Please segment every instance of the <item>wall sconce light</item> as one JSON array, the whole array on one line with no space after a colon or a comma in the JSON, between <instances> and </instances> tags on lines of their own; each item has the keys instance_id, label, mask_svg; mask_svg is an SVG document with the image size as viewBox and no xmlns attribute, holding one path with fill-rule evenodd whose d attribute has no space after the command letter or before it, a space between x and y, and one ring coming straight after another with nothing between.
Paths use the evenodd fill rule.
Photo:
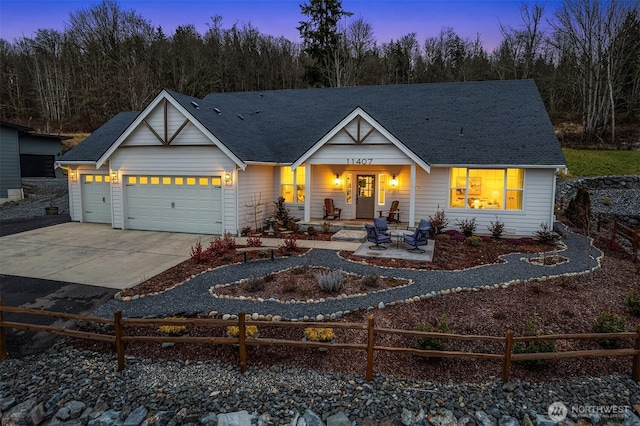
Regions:
<instances>
[{"instance_id":1,"label":"wall sconce light","mask_svg":"<svg viewBox=\"0 0 640 426\"><path fill-rule=\"evenodd\" d=\"M334 181L334 185L335 187L339 187L341 185L341 181L338 173L336 173Z\"/></svg>"},{"instance_id":2,"label":"wall sconce light","mask_svg":"<svg viewBox=\"0 0 640 426\"><path fill-rule=\"evenodd\" d=\"M395 174L391 176L393 177L392 178L390 182L390 186L393 188L397 188L398 186L398 181Z\"/></svg>"},{"instance_id":3,"label":"wall sconce light","mask_svg":"<svg viewBox=\"0 0 640 426\"><path fill-rule=\"evenodd\" d=\"M70 171L69 175L73 183L77 181L77 171L75 170L70 170Z\"/></svg>"},{"instance_id":4,"label":"wall sconce light","mask_svg":"<svg viewBox=\"0 0 640 426\"><path fill-rule=\"evenodd\" d=\"M225 184L230 185L233 183L233 177L231 172L225 172L225 177L224 175L225 183Z\"/></svg>"},{"instance_id":5,"label":"wall sconce light","mask_svg":"<svg viewBox=\"0 0 640 426\"><path fill-rule=\"evenodd\" d=\"M118 172L116 170L112 170L111 175L111 182L116 183L118 182Z\"/></svg>"}]
</instances>

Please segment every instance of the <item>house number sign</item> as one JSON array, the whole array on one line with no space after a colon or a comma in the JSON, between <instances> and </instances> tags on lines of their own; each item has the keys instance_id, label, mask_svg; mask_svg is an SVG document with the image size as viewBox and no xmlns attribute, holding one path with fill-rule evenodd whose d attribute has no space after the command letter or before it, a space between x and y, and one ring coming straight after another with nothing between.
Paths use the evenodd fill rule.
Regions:
<instances>
[{"instance_id":1,"label":"house number sign","mask_svg":"<svg viewBox=\"0 0 640 426\"><path fill-rule=\"evenodd\" d=\"M352 165L368 165L372 164L373 159L371 158L347 158L346 160L347 164Z\"/></svg>"}]
</instances>

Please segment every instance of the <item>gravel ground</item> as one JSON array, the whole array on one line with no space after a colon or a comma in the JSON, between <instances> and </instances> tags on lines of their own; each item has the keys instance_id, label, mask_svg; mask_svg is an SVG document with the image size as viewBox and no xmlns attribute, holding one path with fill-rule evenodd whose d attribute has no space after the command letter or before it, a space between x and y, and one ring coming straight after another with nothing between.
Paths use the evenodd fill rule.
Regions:
<instances>
[{"instance_id":1,"label":"gravel ground","mask_svg":"<svg viewBox=\"0 0 640 426\"><path fill-rule=\"evenodd\" d=\"M68 185L66 178L23 178L23 185L25 198L17 202L7 202L0 205L0 220L27 218L41 216L45 215L45 207L49 207L52 203L59 208L59 213L67 212L69 210Z\"/></svg>"}]
</instances>

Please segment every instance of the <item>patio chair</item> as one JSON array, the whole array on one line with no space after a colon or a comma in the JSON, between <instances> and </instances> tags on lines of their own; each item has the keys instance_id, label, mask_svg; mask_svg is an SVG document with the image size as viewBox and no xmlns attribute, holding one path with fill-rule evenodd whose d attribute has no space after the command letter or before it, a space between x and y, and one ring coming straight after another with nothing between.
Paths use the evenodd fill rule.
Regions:
<instances>
[{"instance_id":1,"label":"patio chair","mask_svg":"<svg viewBox=\"0 0 640 426\"><path fill-rule=\"evenodd\" d=\"M425 250L419 248L419 246L425 246L428 244L428 240L431 228L431 222L425 220L421 220L413 235L408 236L404 237L403 241L413 247L407 250L413 253L425 253Z\"/></svg>"},{"instance_id":2,"label":"patio chair","mask_svg":"<svg viewBox=\"0 0 640 426\"><path fill-rule=\"evenodd\" d=\"M323 219L329 219L330 216L332 220L339 219L340 219L342 209L340 208L336 208L334 205L333 199L331 198L325 198L324 201L324 214Z\"/></svg>"},{"instance_id":3,"label":"patio chair","mask_svg":"<svg viewBox=\"0 0 640 426\"><path fill-rule=\"evenodd\" d=\"M383 250L387 248L379 244L382 244L391 242L391 238L386 235L378 233L376 229L373 225L369 224L364 224L367 234L367 241L374 243L376 244L368 247L371 249L378 250Z\"/></svg>"},{"instance_id":4,"label":"patio chair","mask_svg":"<svg viewBox=\"0 0 640 426\"><path fill-rule=\"evenodd\" d=\"M378 233L385 234L387 234L388 228L388 226L386 218L382 217L383 218L374 218L374 225Z\"/></svg>"},{"instance_id":5,"label":"patio chair","mask_svg":"<svg viewBox=\"0 0 640 426\"><path fill-rule=\"evenodd\" d=\"M387 218L387 222L392 223L398 223L400 222L399 217L399 201L397 200L393 200Z\"/></svg>"}]
</instances>

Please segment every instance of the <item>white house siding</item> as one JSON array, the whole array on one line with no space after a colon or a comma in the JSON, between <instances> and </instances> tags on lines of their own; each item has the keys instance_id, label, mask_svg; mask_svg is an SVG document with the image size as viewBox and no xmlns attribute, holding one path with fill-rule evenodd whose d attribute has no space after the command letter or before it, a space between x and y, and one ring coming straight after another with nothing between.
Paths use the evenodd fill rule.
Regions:
<instances>
[{"instance_id":1,"label":"white house siding","mask_svg":"<svg viewBox=\"0 0 640 426\"><path fill-rule=\"evenodd\" d=\"M117 184L112 184L112 203L114 211L113 224L115 228L126 228L124 213L126 209L123 192L125 178L129 175L166 176L221 176L223 180L223 228L224 232L236 233L236 192L234 186L237 182L237 174L234 173L233 184L227 186L224 182L225 171L234 172L235 164L219 149L213 145L205 146L157 146L138 146L124 147L117 150L110 159L111 169L118 172L119 179Z\"/></svg>"},{"instance_id":2,"label":"white house siding","mask_svg":"<svg viewBox=\"0 0 640 426\"><path fill-rule=\"evenodd\" d=\"M275 174L279 177L275 167L262 165L248 165L244 171L240 170L237 172L238 186L238 226L240 231L245 227L255 228L254 211L252 203L259 201L261 204L257 210L258 227L262 226L264 219L273 211L273 203L280 194L275 192L274 179Z\"/></svg>"},{"instance_id":3,"label":"white house siding","mask_svg":"<svg viewBox=\"0 0 640 426\"><path fill-rule=\"evenodd\" d=\"M407 165L413 162L393 144L379 144L374 145L362 144L351 144L349 145L325 145L318 150L312 157L307 160L310 164L330 164L344 167L355 164L356 165L364 161L370 166L391 165Z\"/></svg>"},{"instance_id":4,"label":"white house siding","mask_svg":"<svg viewBox=\"0 0 640 426\"><path fill-rule=\"evenodd\" d=\"M362 119L360 121L360 131L358 131L357 119L354 119L331 139L327 144L353 144L354 142L353 138L362 140L368 133L368 135L363 143L370 144L388 144L389 140L376 130L369 133L372 127L366 120Z\"/></svg>"},{"instance_id":5,"label":"white house siding","mask_svg":"<svg viewBox=\"0 0 640 426\"><path fill-rule=\"evenodd\" d=\"M109 174L109 170L107 166L104 166L96 170L95 166L87 165L82 165L77 167L76 172L76 179L74 182L70 177L68 180L68 189L70 216L72 221L83 221L82 210L82 187L83 175L98 175L98 174L106 176ZM113 201L112 203L112 219L113 217ZM113 195L113 183L111 187Z\"/></svg>"},{"instance_id":6,"label":"white house siding","mask_svg":"<svg viewBox=\"0 0 640 426\"><path fill-rule=\"evenodd\" d=\"M449 168L432 167L430 175L420 170L417 174L416 189L416 219L427 218L435 213L438 208L444 209L446 216L449 220L449 229L457 229L457 222L466 219L475 218L477 225L477 234L489 234L487 227L499 217L505 224L505 235L531 236L540 229L540 223L549 223L552 215L553 201L551 196L553 188L555 169L525 169L523 210L485 210L449 208Z\"/></svg>"}]
</instances>

